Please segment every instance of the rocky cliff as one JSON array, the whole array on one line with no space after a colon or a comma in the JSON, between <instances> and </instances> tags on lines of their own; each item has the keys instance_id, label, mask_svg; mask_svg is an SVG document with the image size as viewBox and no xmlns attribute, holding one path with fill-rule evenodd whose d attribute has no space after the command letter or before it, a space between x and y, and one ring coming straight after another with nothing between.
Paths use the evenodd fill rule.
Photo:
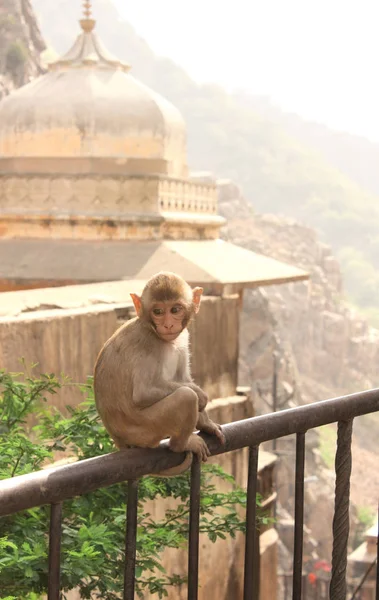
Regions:
<instances>
[{"instance_id":1,"label":"rocky cliff","mask_svg":"<svg viewBox=\"0 0 379 600\"><path fill-rule=\"evenodd\" d=\"M276 335L284 345L290 345L300 378L299 383L308 400L322 399L326 393L343 394L372 387L379 383L377 367L379 356L379 332L368 325L367 321L349 306L344 297L342 276L339 265L328 246L320 242L315 231L293 220L272 215L252 214L251 205L242 196L238 186L229 181L219 181L220 212L229 220L223 234L225 238L239 245L300 267L310 272L310 282L270 287L246 294L246 313L257 305L264 306ZM253 362L246 346L242 354L242 374L248 369L256 369L257 356ZM243 329L251 353L256 345L250 342L256 338L256 333L251 334ZM260 339L260 352L265 353L264 340ZM247 326L256 327L249 316Z\"/></svg>"},{"instance_id":2,"label":"rocky cliff","mask_svg":"<svg viewBox=\"0 0 379 600\"><path fill-rule=\"evenodd\" d=\"M0 98L9 93L14 89L29 82L34 77L43 72L43 68L40 57L45 48L45 44L40 31L30 0L0 0Z\"/></svg>"},{"instance_id":3,"label":"rocky cliff","mask_svg":"<svg viewBox=\"0 0 379 600\"><path fill-rule=\"evenodd\" d=\"M219 180L220 214L229 220L222 237L250 249L298 266L310 272L310 282L305 282L264 288L245 292L241 330L240 385L251 385L255 391L255 402L258 414L272 411L272 391L274 362L277 366L277 401L279 409L325 399L378 386L379 332L370 327L365 319L351 309L345 301L340 266L329 248L320 242L315 231L292 220L266 214L252 214L251 205L244 199L238 186L227 180ZM306 523L309 529L308 542L309 555L316 561L320 557L329 559L331 551L331 525L333 513L334 476L331 470L335 446L335 426L327 426L323 431L317 430L307 433L306 484ZM379 419L374 415L355 420L353 444L353 469L351 487L353 514L357 515L362 507L371 507L375 512L379 489L379 480L375 450L379 429ZM278 441L277 448L280 457L277 486L280 503L279 516L293 510L294 478L294 438ZM355 546L359 523L356 517L352 522L351 545ZM281 537L288 538L288 520L280 518ZM320 521L320 510L324 516Z\"/></svg>"}]
</instances>

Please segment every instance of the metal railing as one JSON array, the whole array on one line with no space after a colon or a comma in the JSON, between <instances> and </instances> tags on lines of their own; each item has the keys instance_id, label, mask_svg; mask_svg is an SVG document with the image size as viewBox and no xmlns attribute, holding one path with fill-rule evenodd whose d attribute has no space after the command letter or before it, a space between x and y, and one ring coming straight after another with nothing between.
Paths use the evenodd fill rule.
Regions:
<instances>
[{"instance_id":1,"label":"metal railing","mask_svg":"<svg viewBox=\"0 0 379 600\"><path fill-rule=\"evenodd\" d=\"M295 514L293 573L292 578L292 600L301 600L302 594L305 441L307 430L335 422L339 423L335 464L336 473L332 565L329 593L330 600L346 600L347 589L346 576L349 527L349 502L351 463L352 424L355 417L379 411L379 389L376 389L231 423L223 426L226 441L225 446L220 446L214 437L203 435L213 456L249 446L249 459L247 492L244 590L244 600L258 600L257 568L254 569L256 548L256 501L259 445L264 442L296 433ZM60 553L62 522L62 503L69 498L128 480L126 543L123 600L134 600L137 522L138 479L144 475L157 473L181 463L185 456L168 451L167 443L163 442L158 449L130 449L5 480L0 482L0 516L10 515L23 510L47 504L51 505L49 549L49 577L48 600L60 600ZM198 600L199 536L200 480L201 464L194 460L191 471L190 514L188 552L188 600ZM375 600L379 600L378 583ZM379 577L377 564L377 582Z\"/></svg>"}]
</instances>

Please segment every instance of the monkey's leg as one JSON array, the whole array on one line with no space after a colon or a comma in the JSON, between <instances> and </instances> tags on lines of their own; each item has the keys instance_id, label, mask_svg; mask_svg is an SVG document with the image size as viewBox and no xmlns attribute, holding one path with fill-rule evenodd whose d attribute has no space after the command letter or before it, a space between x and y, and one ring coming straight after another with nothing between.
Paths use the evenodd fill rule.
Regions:
<instances>
[{"instance_id":1,"label":"monkey's leg","mask_svg":"<svg viewBox=\"0 0 379 600\"><path fill-rule=\"evenodd\" d=\"M206 461L210 453L208 448L203 439L193 433L198 419L198 398L196 393L188 387L183 386L148 409L143 410L145 418L149 412L148 419L151 429L155 428L155 430L158 434L160 440L164 437L170 437L169 447L175 452L181 452L185 451L197 454L202 461ZM184 462L178 467L162 472L161 475L174 475L182 472L188 468L192 461L192 454L189 454Z\"/></svg>"},{"instance_id":2,"label":"monkey's leg","mask_svg":"<svg viewBox=\"0 0 379 600\"><path fill-rule=\"evenodd\" d=\"M178 397L177 404L177 411L174 417L175 420L174 427L170 432L171 437L170 442L170 447L173 451L180 452L187 450L196 453L202 461L206 461L210 453L203 439L193 433L199 416L198 407L198 396L194 391L184 386L175 392Z\"/></svg>"}]
</instances>

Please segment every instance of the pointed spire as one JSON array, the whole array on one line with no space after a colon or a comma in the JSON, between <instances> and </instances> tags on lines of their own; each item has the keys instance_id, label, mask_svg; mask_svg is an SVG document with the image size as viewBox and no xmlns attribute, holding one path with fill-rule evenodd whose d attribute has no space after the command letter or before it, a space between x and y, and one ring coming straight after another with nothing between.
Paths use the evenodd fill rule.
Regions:
<instances>
[{"instance_id":1,"label":"pointed spire","mask_svg":"<svg viewBox=\"0 0 379 600\"><path fill-rule=\"evenodd\" d=\"M90 0L85 0L83 3L83 9L84 17L81 21L80 19L80 24L84 32L89 33L94 29L96 22L92 17L92 1Z\"/></svg>"}]
</instances>

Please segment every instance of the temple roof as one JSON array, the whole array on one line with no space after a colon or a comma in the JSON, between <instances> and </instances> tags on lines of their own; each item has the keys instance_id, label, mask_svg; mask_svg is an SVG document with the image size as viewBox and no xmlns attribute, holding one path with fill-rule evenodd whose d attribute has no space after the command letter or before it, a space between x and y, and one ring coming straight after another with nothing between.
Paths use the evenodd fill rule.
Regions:
<instances>
[{"instance_id":1,"label":"temple roof","mask_svg":"<svg viewBox=\"0 0 379 600\"><path fill-rule=\"evenodd\" d=\"M81 282L93 282L117 280L146 280L157 272L163 270L174 271L191 284L204 284L239 285L243 287L254 287L308 279L308 275L305 271L221 240L191 241L143 241L139 242L115 241L102 241L7 239L1 239L0 244L0 280L9 279L26 283L30 281Z\"/></svg>"}]
</instances>

